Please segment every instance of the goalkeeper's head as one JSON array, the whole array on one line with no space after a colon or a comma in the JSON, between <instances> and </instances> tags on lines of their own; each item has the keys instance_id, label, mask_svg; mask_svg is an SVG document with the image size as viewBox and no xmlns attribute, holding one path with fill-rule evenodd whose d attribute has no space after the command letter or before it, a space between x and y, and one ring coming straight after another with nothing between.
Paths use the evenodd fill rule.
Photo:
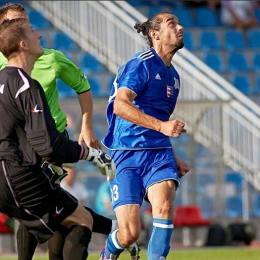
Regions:
<instances>
[{"instance_id":1,"label":"goalkeeper's head","mask_svg":"<svg viewBox=\"0 0 260 260\"><path fill-rule=\"evenodd\" d=\"M24 18L28 20L29 20L28 15L25 9L21 4L15 3L8 3L4 5L0 8L0 23L1 25L4 20L8 20L20 18Z\"/></svg>"}]
</instances>

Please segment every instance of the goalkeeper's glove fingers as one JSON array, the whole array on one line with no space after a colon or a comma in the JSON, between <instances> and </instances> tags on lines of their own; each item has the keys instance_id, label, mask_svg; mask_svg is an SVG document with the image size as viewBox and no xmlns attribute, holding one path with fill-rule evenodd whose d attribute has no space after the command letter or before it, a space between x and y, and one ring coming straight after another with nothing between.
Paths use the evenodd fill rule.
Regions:
<instances>
[{"instance_id":1,"label":"goalkeeper's glove fingers","mask_svg":"<svg viewBox=\"0 0 260 260\"><path fill-rule=\"evenodd\" d=\"M53 171L59 175L62 175L64 171L64 169L62 167L54 165L49 166L53 169Z\"/></svg>"},{"instance_id":2,"label":"goalkeeper's glove fingers","mask_svg":"<svg viewBox=\"0 0 260 260\"><path fill-rule=\"evenodd\" d=\"M64 167L67 168L72 169L74 166L74 164L70 163L64 163L60 166L57 166L53 164L50 164L50 166L53 170L55 172L59 175L63 175L65 171L66 174L67 172L64 168Z\"/></svg>"},{"instance_id":3,"label":"goalkeeper's glove fingers","mask_svg":"<svg viewBox=\"0 0 260 260\"><path fill-rule=\"evenodd\" d=\"M105 168L101 168L99 169L101 173L102 174L106 176L107 181L112 181L114 179L116 171L116 167L113 160L112 159L108 154L103 153L103 155L107 157L108 155L111 159L110 163L106 163L106 164Z\"/></svg>"},{"instance_id":4,"label":"goalkeeper's glove fingers","mask_svg":"<svg viewBox=\"0 0 260 260\"><path fill-rule=\"evenodd\" d=\"M43 168L47 163L48 169L49 167L51 174L52 172L51 178L51 182L56 184L60 184L61 180L67 176L68 174L66 170L63 167L72 169L74 166L74 164L70 163L65 163L60 166L55 165L47 162L48 161L44 161L42 165Z\"/></svg>"},{"instance_id":5,"label":"goalkeeper's glove fingers","mask_svg":"<svg viewBox=\"0 0 260 260\"><path fill-rule=\"evenodd\" d=\"M51 165L51 167L53 171L54 172L52 177L51 178L51 182L53 183L60 184L61 180L67 176L68 174L66 170L61 167L55 165Z\"/></svg>"},{"instance_id":6,"label":"goalkeeper's glove fingers","mask_svg":"<svg viewBox=\"0 0 260 260\"><path fill-rule=\"evenodd\" d=\"M98 167L101 173L107 177L107 181L110 181L114 179L116 168L112 158L111 157L111 156L105 153L101 150L98 150L91 147L88 147L89 151L88 155L85 159L93 163L94 165Z\"/></svg>"}]
</instances>

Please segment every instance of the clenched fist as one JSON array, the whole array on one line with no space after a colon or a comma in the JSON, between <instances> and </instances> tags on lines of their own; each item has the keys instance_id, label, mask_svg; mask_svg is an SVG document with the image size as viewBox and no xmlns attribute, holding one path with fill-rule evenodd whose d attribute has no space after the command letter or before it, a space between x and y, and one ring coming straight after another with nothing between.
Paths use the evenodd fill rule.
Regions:
<instances>
[{"instance_id":1,"label":"clenched fist","mask_svg":"<svg viewBox=\"0 0 260 260\"><path fill-rule=\"evenodd\" d=\"M169 120L171 121L162 122L161 132L166 135L172 137L178 138L182 133L186 133L185 125L182 121L176 120Z\"/></svg>"}]
</instances>

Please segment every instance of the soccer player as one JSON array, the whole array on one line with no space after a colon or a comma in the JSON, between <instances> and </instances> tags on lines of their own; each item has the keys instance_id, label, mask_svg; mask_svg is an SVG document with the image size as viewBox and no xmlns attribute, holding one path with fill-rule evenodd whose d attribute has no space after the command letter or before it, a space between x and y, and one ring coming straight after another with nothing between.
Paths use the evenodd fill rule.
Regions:
<instances>
[{"instance_id":1,"label":"soccer player","mask_svg":"<svg viewBox=\"0 0 260 260\"><path fill-rule=\"evenodd\" d=\"M93 102L89 83L83 72L60 51L51 49L44 49L44 53L37 61L32 72L32 78L37 79L43 87L52 115L56 123L57 129L63 133L67 125L67 119L65 114L61 109L58 100L58 92L56 83L57 79L60 79L73 89L77 93L82 113L82 126L79 141L80 145L83 141L89 146L97 149L101 147L93 131L92 116ZM25 9L21 4L8 3L0 8L0 24L4 19L25 18L29 18ZM1 53L0 60L0 69L4 67L7 63L6 59Z\"/></svg>"},{"instance_id":2,"label":"soccer player","mask_svg":"<svg viewBox=\"0 0 260 260\"><path fill-rule=\"evenodd\" d=\"M43 159L50 164L58 166L65 162L72 163L82 160L89 160L107 175L113 176L115 169L112 159L99 150L79 144L69 139L57 130L43 91L38 81L34 80L30 77L35 61L43 54L43 49L40 44L41 35L30 26L28 19L18 18L4 21L0 26L0 50L7 59L9 64L0 72L0 83L1 87L0 104L0 117L6 119L0 121L0 186L0 211L17 220L38 238L39 243L43 243L49 239L60 225L67 227L70 231L66 238L63 250L64 260L71 259L85 259L88 255L88 245L90 241L93 222L91 214L70 195L58 185L52 183L49 176L45 174L41 167Z\"/></svg>"},{"instance_id":3,"label":"soccer player","mask_svg":"<svg viewBox=\"0 0 260 260\"><path fill-rule=\"evenodd\" d=\"M53 118L56 124L56 128L67 136L66 128L67 120L65 113L61 110L58 99L58 92L56 82L58 78L74 89L77 94L82 112L82 124L81 133L79 137L79 142L81 145L83 141L89 146L98 149L100 148L100 144L93 131L92 118L92 114L93 104L90 86L87 79L82 71L61 52L53 49L44 49L44 54L38 58L32 71L32 78L36 79L41 85L44 91ZM17 233L17 242L18 260L31 260L35 251L37 245L37 241L34 235L30 233L20 224ZM60 228L48 242L48 252L50 260L63 260L62 252L63 246L68 230L65 228ZM20 4L12 3L8 3L0 8L0 23L5 19L24 18L28 19L27 13L24 7ZM116 223L112 223L112 220L95 213L92 209L85 207L91 214L93 218L93 232L101 233L107 235L116 227ZM43 163L43 168L46 174L53 175L52 180L55 181L54 177L61 178L65 176L57 176L57 174L53 174L52 169ZM7 63L7 59L0 53L0 69L5 67ZM136 243L129 249L131 255L136 256L132 249L137 247Z\"/></svg>"},{"instance_id":4,"label":"soccer player","mask_svg":"<svg viewBox=\"0 0 260 260\"><path fill-rule=\"evenodd\" d=\"M175 53L184 46L183 39L183 28L175 15L163 11L151 17L144 23L136 23L135 28L138 33L142 32L147 39L150 48L135 55L121 67L119 68L114 86L112 90L107 109L107 120L109 127L106 135L102 142L108 149L117 167L115 179L110 184L112 195L112 205L118 221L119 229L113 232L108 238L106 247L101 252L100 259L116 259L125 248L138 239L141 227L140 214L140 207L145 197L152 204L153 228L148 247L148 260L154 260L165 259L170 249L170 241L174 225L173 220L173 204L176 190L179 185L179 178L187 173L190 168L188 164L177 157L172 148L170 137L178 138L181 134L186 132L185 124L178 120L169 120L174 110L180 89L180 77L172 64L172 60Z\"/></svg>"},{"instance_id":5,"label":"soccer player","mask_svg":"<svg viewBox=\"0 0 260 260\"><path fill-rule=\"evenodd\" d=\"M65 130L67 123L66 116L60 107L58 100L58 92L56 84L56 80L59 78L73 88L77 92L82 112L82 129L79 139L80 145L83 141L89 146L98 149L100 145L93 131L92 120L92 112L93 106L90 88L88 81L83 72L62 53L56 50L44 49L44 53L36 62L31 76L39 81L45 93L51 113L55 121L57 129L66 135L66 130ZM19 225L17 236L17 243L19 260L28 260L32 259L37 243L35 236L29 233L23 226ZM1 23L5 19L12 19L20 17L28 19L28 16L23 6L19 4L14 4L10 3L1 7L0 12L0 19ZM98 225L94 225L94 231L109 234L112 226L112 221L96 214L90 209L88 208L97 224ZM7 59L0 53L0 69L4 68L7 64ZM50 169L45 163L44 169L50 175ZM49 250L50 257L54 254L52 250ZM57 251L57 240L56 242L55 255ZM54 242L56 236L51 240ZM53 250L54 246L51 247Z\"/></svg>"}]
</instances>

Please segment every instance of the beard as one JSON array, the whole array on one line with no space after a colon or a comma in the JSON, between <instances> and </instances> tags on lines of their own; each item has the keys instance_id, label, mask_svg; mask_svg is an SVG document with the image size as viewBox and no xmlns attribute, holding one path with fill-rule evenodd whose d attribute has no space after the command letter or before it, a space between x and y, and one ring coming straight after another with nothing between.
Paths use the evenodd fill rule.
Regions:
<instances>
[{"instance_id":1,"label":"beard","mask_svg":"<svg viewBox=\"0 0 260 260\"><path fill-rule=\"evenodd\" d=\"M175 54L178 50L183 48L184 47L184 43L183 40L181 40L177 42L174 47L172 51L173 54Z\"/></svg>"},{"instance_id":2,"label":"beard","mask_svg":"<svg viewBox=\"0 0 260 260\"><path fill-rule=\"evenodd\" d=\"M183 48L184 47L184 43L182 38L176 45L176 51L178 51L178 50Z\"/></svg>"}]
</instances>

